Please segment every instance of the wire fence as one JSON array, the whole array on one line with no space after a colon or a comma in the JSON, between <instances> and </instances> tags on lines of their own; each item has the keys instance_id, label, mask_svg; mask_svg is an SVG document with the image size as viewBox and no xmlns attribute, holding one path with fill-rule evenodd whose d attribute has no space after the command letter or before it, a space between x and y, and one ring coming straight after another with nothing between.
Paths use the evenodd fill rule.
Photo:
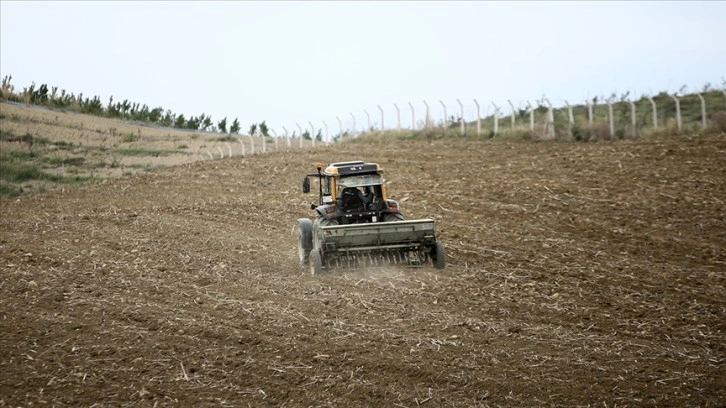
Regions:
<instances>
[{"instance_id":1,"label":"wire fence","mask_svg":"<svg viewBox=\"0 0 726 408\"><path fill-rule=\"evenodd\" d=\"M711 129L726 132L726 89L717 89L683 95L661 93L654 96L644 96L636 100L612 96L604 100L596 98L574 106L567 101L556 107L546 97L533 102L527 101L517 107L508 99L506 105L493 102L484 105L475 99L468 105L457 98L455 106L438 100L440 109L424 100L418 107L409 101L406 105L408 111L402 110L398 104L393 104L394 110L387 110L377 104L378 118L374 118L368 110L363 110L363 116L351 111L345 128L340 116L336 116L338 131L333 135L326 120L317 125L310 120L304 125L296 123L296 132L283 127L280 133L270 127L273 137L263 137L259 134L240 136L241 154L256 154L271 151L306 148L338 142L367 135L391 136L410 135L422 132L451 136L468 136L489 138L510 137L543 140L595 140L637 138L648 134L695 132Z\"/></svg>"}]
</instances>

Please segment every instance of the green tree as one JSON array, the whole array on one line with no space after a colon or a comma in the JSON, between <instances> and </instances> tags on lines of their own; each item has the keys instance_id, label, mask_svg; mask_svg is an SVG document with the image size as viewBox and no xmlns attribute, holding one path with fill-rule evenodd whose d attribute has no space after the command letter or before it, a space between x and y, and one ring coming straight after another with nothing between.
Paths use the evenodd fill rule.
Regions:
<instances>
[{"instance_id":1,"label":"green tree","mask_svg":"<svg viewBox=\"0 0 726 408\"><path fill-rule=\"evenodd\" d=\"M250 126L249 130L249 134L250 136L254 136L256 134L257 128L257 124L254 124L254 123Z\"/></svg>"},{"instance_id":2,"label":"green tree","mask_svg":"<svg viewBox=\"0 0 726 408\"><path fill-rule=\"evenodd\" d=\"M238 120L239 119L235 118L230 128L230 133L233 134L238 134L240 129L240 125Z\"/></svg>"},{"instance_id":3,"label":"green tree","mask_svg":"<svg viewBox=\"0 0 726 408\"><path fill-rule=\"evenodd\" d=\"M227 119L225 116L217 125L219 130L223 133L227 133Z\"/></svg>"},{"instance_id":4,"label":"green tree","mask_svg":"<svg viewBox=\"0 0 726 408\"><path fill-rule=\"evenodd\" d=\"M259 129L261 133L264 137L268 137L269 135L269 129L264 120L263 122L259 124Z\"/></svg>"},{"instance_id":5,"label":"green tree","mask_svg":"<svg viewBox=\"0 0 726 408\"><path fill-rule=\"evenodd\" d=\"M155 108L149 112L149 116L148 119L150 122L155 124L160 122L162 118L163 111L163 107L157 107Z\"/></svg>"},{"instance_id":6,"label":"green tree","mask_svg":"<svg viewBox=\"0 0 726 408\"><path fill-rule=\"evenodd\" d=\"M177 128L184 128L186 123L186 120L183 114L180 114L176 119L174 123L174 127Z\"/></svg>"},{"instance_id":7,"label":"green tree","mask_svg":"<svg viewBox=\"0 0 726 408\"><path fill-rule=\"evenodd\" d=\"M199 129L200 123L200 119L193 116L188 119L188 120L185 127L188 129L195 130Z\"/></svg>"},{"instance_id":8,"label":"green tree","mask_svg":"<svg viewBox=\"0 0 726 408\"><path fill-rule=\"evenodd\" d=\"M201 120L200 125L202 130L207 131L211 126L212 128L213 123L211 119L211 116L206 116L203 113L200 117Z\"/></svg>"},{"instance_id":9,"label":"green tree","mask_svg":"<svg viewBox=\"0 0 726 408\"><path fill-rule=\"evenodd\" d=\"M161 126L169 127L173 125L174 121L174 115L171 110L167 110L160 122Z\"/></svg>"}]
</instances>

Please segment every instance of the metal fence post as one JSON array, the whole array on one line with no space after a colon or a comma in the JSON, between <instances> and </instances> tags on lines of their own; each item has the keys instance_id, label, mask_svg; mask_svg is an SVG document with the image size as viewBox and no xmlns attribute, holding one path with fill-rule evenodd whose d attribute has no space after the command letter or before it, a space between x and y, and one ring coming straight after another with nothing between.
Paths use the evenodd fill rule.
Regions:
<instances>
[{"instance_id":1,"label":"metal fence post","mask_svg":"<svg viewBox=\"0 0 726 408\"><path fill-rule=\"evenodd\" d=\"M397 132L400 132L401 128L400 110L396 103L394 106L397 112L397 129L396 127Z\"/></svg>"},{"instance_id":2,"label":"metal fence post","mask_svg":"<svg viewBox=\"0 0 726 408\"><path fill-rule=\"evenodd\" d=\"M656 130L658 127L658 123L657 106L653 98L649 96L648 99L650 102L652 106L652 110L653 126Z\"/></svg>"},{"instance_id":3,"label":"metal fence post","mask_svg":"<svg viewBox=\"0 0 726 408\"><path fill-rule=\"evenodd\" d=\"M426 116L425 121L424 128L429 128L431 124L430 121L430 108L427 102L425 101L423 101L424 104L426 108Z\"/></svg>"},{"instance_id":4,"label":"metal fence post","mask_svg":"<svg viewBox=\"0 0 726 408\"><path fill-rule=\"evenodd\" d=\"M313 124L309 121L308 122L309 126L310 125L311 130L311 134L310 134L312 142L312 147L315 147L316 142L315 129Z\"/></svg>"},{"instance_id":5,"label":"metal fence post","mask_svg":"<svg viewBox=\"0 0 726 408\"><path fill-rule=\"evenodd\" d=\"M343 141L343 132L341 119L337 116L336 115L337 122L338 120L339 128L339 137L340 141Z\"/></svg>"},{"instance_id":6,"label":"metal fence post","mask_svg":"<svg viewBox=\"0 0 726 408\"><path fill-rule=\"evenodd\" d=\"M534 108L529 100L528 102L527 100L527 107L529 108L530 128L530 132L534 132Z\"/></svg>"},{"instance_id":7,"label":"metal fence post","mask_svg":"<svg viewBox=\"0 0 726 408\"><path fill-rule=\"evenodd\" d=\"M300 133L299 138L300 138L299 147L302 148L303 148L303 133L302 128L297 122L296 125L298 128Z\"/></svg>"},{"instance_id":8,"label":"metal fence post","mask_svg":"<svg viewBox=\"0 0 726 408\"><path fill-rule=\"evenodd\" d=\"M680 132L682 128L682 122L679 98L675 94L670 97L675 101L676 109L676 118L677 130Z\"/></svg>"},{"instance_id":9,"label":"metal fence post","mask_svg":"<svg viewBox=\"0 0 726 408\"><path fill-rule=\"evenodd\" d=\"M610 134L611 138L614 138L615 132L614 125L614 121L612 103L612 98L607 99L608 111L608 116L609 122Z\"/></svg>"},{"instance_id":10,"label":"metal fence post","mask_svg":"<svg viewBox=\"0 0 726 408\"><path fill-rule=\"evenodd\" d=\"M629 103L631 108L631 117L632 137L636 138L637 134L637 127L636 108L634 103L632 100L628 100Z\"/></svg>"},{"instance_id":11,"label":"metal fence post","mask_svg":"<svg viewBox=\"0 0 726 408\"><path fill-rule=\"evenodd\" d=\"M545 97L545 102L547 103L548 107L547 116L547 120L548 126L546 126L547 136L548 138L552 139L556 136L554 126L554 118L553 107L549 99Z\"/></svg>"},{"instance_id":12,"label":"metal fence post","mask_svg":"<svg viewBox=\"0 0 726 408\"><path fill-rule=\"evenodd\" d=\"M593 123L593 106L588 99L587 103L588 115L588 122L591 127Z\"/></svg>"},{"instance_id":13,"label":"metal fence post","mask_svg":"<svg viewBox=\"0 0 726 408\"><path fill-rule=\"evenodd\" d=\"M570 126L573 126L574 124L574 118L573 111L571 106L566 99L565 101L564 101L568 111L568 119Z\"/></svg>"},{"instance_id":14,"label":"metal fence post","mask_svg":"<svg viewBox=\"0 0 726 408\"><path fill-rule=\"evenodd\" d=\"M351 111L350 114L351 118L352 116L352 125L353 129L352 131L352 135L355 135L357 131L356 128L356 126L355 117Z\"/></svg>"},{"instance_id":15,"label":"metal fence post","mask_svg":"<svg viewBox=\"0 0 726 408\"><path fill-rule=\"evenodd\" d=\"M707 126L706 111L706 106L704 97L699 93L697 95L699 98L701 102L701 109L702 127L704 130Z\"/></svg>"},{"instance_id":16,"label":"metal fence post","mask_svg":"<svg viewBox=\"0 0 726 408\"><path fill-rule=\"evenodd\" d=\"M461 116L459 120L460 122L460 134L463 135L465 134L465 126L464 113L464 109L463 105L459 99L457 97L457 101L460 107Z\"/></svg>"},{"instance_id":17,"label":"metal fence post","mask_svg":"<svg viewBox=\"0 0 726 408\"><path fill-rule=\"evenodd\" d=\"M415 114L414 107L411 102L408 102L408 106L409 105L411 110L412 130L416 130L415 118Z\"/></svg>"},{"instance_id":18,"label":"metal fence post","mask_svg":"<svg viewBox=\"0 0 726 408\"><path fill-rule=\"evenodd\" d=\"M439 100L439 101L443 108L443 124L445 130L448 126L448 123L447 110L446 106L442 100Z\"/></svg>"},{"instance_id":19,"label":"metal fence post","mask_svg":"<svg viewBox=\"0 0 726 408\"><path fill-rule=\"evenodd\" d=\"M283 126L282 129L284 130L286 139L286 147L289 148L291 147L291 143L289 133L286 127Z\"/></svg>"},{"instance_id":20,"label":"metal fence post","mask_svg":"<svg viewBox=\"0 0 726 408\"><path fill-rule=\"evenodd\" d=\"M510 106L511 112L511 130L514 131L515 129L516 123L516 119L515 108L512 102L508 99L507 101Z\"/></svg>"},{"instance_id":21,"label":"metal fence post","mask_svg":"<svg viewBox=\"0 0 726 408\"><path fill-rule=\"evenodd\" d=\"M378 104L378 108L380 112L381 116L381 131L384 131L385 128L384 123L384 112L383 108L379 105Z\"/></svg>"},{"instance_id":22,"label":"metal fence post","mask_svg":"<svg viewBox=\"0 0 726 408\"><path fill-rule=\"evenodd\" d=\"M481 119L480 106L477 100L475 99L473 99L475 104L477 108L477 122L476 129L477 135L480 135L481 133Z\"/></svg>"},{"instance_id":23,"label":"metal fence post","mask_svg":"<svg viewBox=\"0 0 726 408\"><path fill-rule=\"evenodd\" d=\"M366 132L370 132L372 128L371 127L370 116L366 109L364 112L367 117L367 121L368 127L367 126Z\"/></svg>"},{"instance_id":24,"label":"metal fence post","mask_svg":"<svg viewBox=\"0 0 726 408\"><path fill-rule=\"evenodd\" d=\"M241 137L236 138L241 145L242 147L242 156L246 156L245 147L244 142L243 142Z\"/></svg>"},{"instance_id":25,"label":"metal fence post","mask_svg":"<svg viewBox=\"0 0 726 408\"><path fill-rule=\"evenodd\" d=\"M498 120L500 111L498 106L492 101L491 104L493 105L494 109L494 113L493 117L494 119L493 132L495 136L498 134Z\"/></svg>"}]
</instances>

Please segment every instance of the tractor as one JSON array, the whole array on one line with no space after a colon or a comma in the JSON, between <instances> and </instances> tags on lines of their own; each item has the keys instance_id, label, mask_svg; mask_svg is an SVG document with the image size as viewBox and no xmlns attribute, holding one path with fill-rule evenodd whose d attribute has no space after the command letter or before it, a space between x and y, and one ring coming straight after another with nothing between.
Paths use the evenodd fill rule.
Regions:
<instances>
[{"instance_id":1,"label":"tractor","mask_svg":"<svg viewBox=\"0 0 726 408\"><path fill-rule=\"evenodd\" d=\"M360 161L333 162L323 169L322 163L317 163L316 172L306 174L302 183L302 193L311 193L311 179L318 181L318 201L309 206L315 213L315 219L299 218L297 222L299 262L304 267L309 267L312 275L322 274L323 270L372 268L392 265L418 267L431 264L438 269L444 269L446 263L444 246L435 236L434 219L405 220L398 201L388 198L382 169L379 164Z\"/></svg>"}]
</instances>

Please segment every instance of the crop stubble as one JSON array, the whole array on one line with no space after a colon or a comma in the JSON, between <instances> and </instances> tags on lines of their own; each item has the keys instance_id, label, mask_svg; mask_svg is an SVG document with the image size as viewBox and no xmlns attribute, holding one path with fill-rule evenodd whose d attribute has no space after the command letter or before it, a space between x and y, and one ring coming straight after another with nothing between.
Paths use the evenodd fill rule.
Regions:
<instances>
[{"instance_id":1,"label":"crop stubble","mask_svg":"<svg viewBox=\"0 0 726 408\"><path fill-rule=\"evenodd\" d=\"M0 248L0 369L1 405L110 406L516 406L725 406L726 271L726 139L722 135L588 144L438 140L358 144L191 163L103 183L3 201ZM389 192L399 199L408 219L433 217L450 259L446 270L400 268L332 273L313 278L297 265L293 226L298 217L312 215L307 206L316 198L299 193L301 177L316 163L360 158L383 164Z\"/></svg>"}]
</instances>

